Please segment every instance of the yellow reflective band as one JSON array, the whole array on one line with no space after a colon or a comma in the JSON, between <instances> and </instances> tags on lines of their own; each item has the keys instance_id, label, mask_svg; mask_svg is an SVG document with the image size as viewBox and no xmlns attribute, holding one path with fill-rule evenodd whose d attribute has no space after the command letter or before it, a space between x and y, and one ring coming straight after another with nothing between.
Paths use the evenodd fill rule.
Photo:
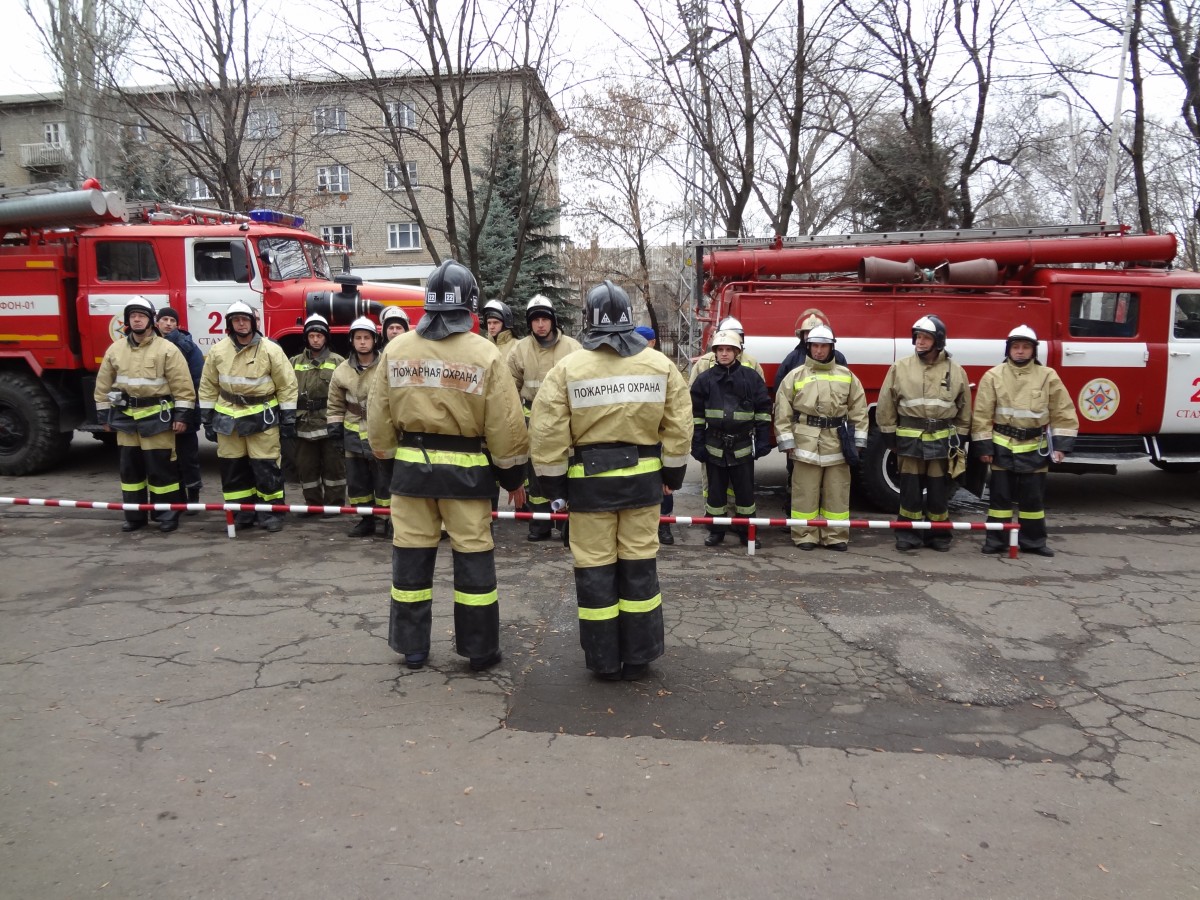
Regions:
<instances>
[{"instance_id":1,"label":"yellow reflective band","mask_svg":"<svg viewBox=\"0 0 1200 900\"><path fill-rule=\"evenodd\" d=\"M735 510L738 516L745 517L752 517L756 515L756 505L752 506L735 506Z\"/></svg>"},{"instance_id":2,"label":"yellow reflective band","mask_svg":"<svg viewBox=\"0 0 1200 900\"><path fill-rule=\"evenodd\" d=\"M899 517L918 521L924 519L923 512L919 510L915 511L911 510L907 510L901 507L898 512Z\"/></svg>"},{"instance_id":3,"label":"yellow reflective band","mask_svg":"<svg viewBox=\"0 0 1200 900\"><path fill-rule=\"evenodd\" d=\"M617 603L611 606L599 608L579 607L578 611L580 620L589 621L603 621L617 618L619 614L619 607Z\"/></svg>"},{"instance_id":4,"label":"yellow reflective band","mask_svg":"<svg viewBox=\"0 0 1200 900\"><path fill-rule=\"evenodd\" d=\"M733 413L733 419L736 421L749 421L753 419L754 415L753 411L747 411L735 410Z\"/></svg>"},{"instance_id":5,"label":"yellow reflective band","mask_svg":"<svg viewBox=\"0 0 1200 900\"><path fill-rule=\"evenodd\" d=\"M988 518L1010 519L1012 515L1012 509L995 509L989 508L986 514Z\"/></svg>"},{"instance_id":6,"label":"yellow reflective band","mask_svg":"<svg viewBox=\"0 0 1200 900\"><path fill-rule=\"evenodd\" d=\"M817 381L825 381L845 383L851 383L851 376L831 373L813 373L804 378L794 382L793 387L797 391L810 382Z\"/></svg>"},{"instance_id":7,"label":"yellow reflective band","mask_svg":"<svg viewBox=\"0 0 1200 900\"><path fill-rule=\"evenodd\" d=\"M723 516L725 511L725 506L711 506L706 503L705 508L705 512L707 516Z\"/></svg>"},{"instance_id":8,"label":"yellow reflective band","mask_svg":"<svg viewBox=\"0 0 1200 900\"><path fill-rule=\"evenodd\" d=\"M949 520L949 512L944 513L930 513L928 517L930 522L940 522Z\"/></svg>"},{"instance_id":9,"label":"yellow reflective band","mask_svg":"<svg viewBox=\"0 0 1200 900\"><path fill-rule=\"evenodd\" d=\"M1041 439L1017 443L1007 436L999 433L994 433L992 439L995 444L1006 448L1015 454L1034 452L1038 450L1045 445Z\"/></svg>"},{"instance_id":10,"label":"yellow reflective band","mask_svg":"<svg viewBox=\"0 0 1200 900\"><path fill-rule=\"evenodd\" d=\"M180 483L177 482L173 484L160 486L152 485L148 485L148 489L151 494L167 494L179 491L181 487Z\"/></svg>"},{"instance_id":11,"label":"yellow reflective band","mask_svg":"<svg viewBox=\"0 0 1200 900\"><path fill-rule=\"evenodd\" d=\"M629 467L613 470L588 476L584 475L584 468L582 464L570 465L567 473L569 478L579 478L586 477L590 478L607 477L626 477L660 471L662 467L661 459L657 457L646 457L639 460L637 464Z\"/></svg>"},{"instance_id":12,"label":"yellow reflective band","mask_svg":"<svg viewBox=\"0 0 1200 900\"><path fill-rule=\"evenodd\" d=\"M32 342L55 342L59 340L58 335L54 334L31 335L17 334L0 334L0 341L7 342L15 342L19 341ZM97 363L102 362L103 357L95 359Z\"/></svg>"},{"instance_id":13,"label":"yellow reflective band","mask_svg":"<svg viewBox=\"0 0 1200 900\"><path fill-rule=\"evenodd\" d=\"M808 520L818 518L818 511L800 511L793 509L790 512L789 518Z\"/></svg>"},{"instance_id":14,"label":"yellow reflective band","mask_svg":"<svg viewBox=\"0 0 1200 900\"><path fill-rule=\"evenodd\" d=\"M394 601L404 603L416 603L432 600L432 587L415 590L404 590L393 587L391 589L391 597Z\"/></svg>"},{"instance_id":15,"label":"yellow reflective band","mask_svg":"<svg viewBox=\"0 0 1200 900\"><path fill-rule=\"evenodd\" d=\"M135 484L131 483L121 483L121 490L125 492L137 492L147 489L147 481L143 481Z\"/></svg>"},{"instance_id":16,"label":"yellow reflective band","mask_svg":"<svg viewBox=\"0 0 1200 900\"><path fill-rule=\"evenodd\" d=\"M228 502L234 502L246 499L251 497L256 496L256 490L252 488L240 491L223 491L223 497Z\"/></svg>"},{"instance_id":17,"label":"yellow reflective band","mask_svg":"<svg viewBox=\"0 0 1200 900\"><path fill-rule=\"evenodd\" d=\"M25 264L27 268L48 269L54 268L54 260L27 260Z\"/></svg>"},{"instance_id":18,"label":"yellow reflective band","mask_svg":"<svg viewBox=\"0 0 1200 900\"><path fill-rule=\"evenodd\" d=\"M375 497L375 506L390 509L391 504L390 496L386 498Z\"/></svg>"},{"instance_id":19,"label":"yellow reflective band","mask_svg":"<svg viewBox=\"0 0 1200 900\"><path fill-rule=\"evenodd\" d=\"M1045 515L1044 511L1033 511L1027 512L1023 510L1018 512L1018 520L1040 520L1045 518Z\"/></svg>"},{"instance_id":20,"label":"yellow reflective band","mask_svg":"<svg viewBox=\"0 0 1200 900\"><path fill-rule=\"evenodd\" d=\"M454 593L454 603L467 606L480 607L492 605L498 603L498 596L497 592L494 588L492 591L480 594L468 593L456 590Z\"/></svg>"},{"instance_id":21,"label":"yellow reflective band","mask_svg":"<svg viewBox=\"0 0 1200 900\"><path fill-rule=\"evenodd\" d=\"M821 517L831 521L848 521L850 517L849 511L837 513L822 509L821 512Z\"/></svg>"},{"instance_id":22,"label":"yellow reflective band","mask_svg":"<svg viewBox=\"0 0 1200 900\"><path fill-rule=\"evenodd\" d=\"M949 438L952 430L948 428L934 432L925 432L920 429L916 429L904 427L897 427L896 432L897 436L909 438L919 438L924 441L936 441Z\"/></svg>"},{"instance_id":23,"label":"yellow reflective band","mask_svg":"<svg viewBox=\"0 0 1200 900\"><path fill-rule=\"evenodd\" d=\"M282 490L269 494L257 493L263 502L268 502L276 500L282 500L284 496L284 491Z\"/></svg>"},{"instance_id":24,"label":"yellow reflective band","mask_svg":"<svg viewBox=\"0 0 1200 900\"><path fill-rule=\"evenodd\" d=\"M466 468L473 468L487 466L488 462L486 455L481 453L438 450L407 447L397 447L394 459L404 462L424 464L428 454L428 462L435 465L448 465Z\"/></svg>"},{"instance_id":25,"label":"yellow reflective band","mask_svg":"<svg viewBox=\"0 0 1200 900\"><path fill-rule=\"evenodd\" d=\"M140 407L133 409L126 408L124 411L128 417L137 421L154 416L160 415L164 409L169 411L174 409L174 403L169 401L164 404L152 407Z\"/></svg>"},{"instance_id":26,"label":"yellow reflective band","mask_svg":"<svg viewBox=\"0 0 1200 900\"><path fill-rule=\"evenodd\" d=\"M370 494L364 496L348 497L348 505L353 506L367 506L372 504L373 498Z\"/></svg>"},{"instance_id":27,"label":"yellow reflective band","mask_svg":"<svg viewBox=\"0 0 1200 900\"><path fill-rule=\"evenodd\" d=\"M258 404L250 406L240 407L229 407L218 401L214 407L214 411L233 418L238 418L261 413L268 408L278 407L279 404L277 399L273 399L265 404Z\"/></svg>"},{"instance_id":28,"label":"yellow reflective band","mask_svg":"<svg viewBox=\"0 0 1200 900\"><path fill-rule=\"evenodd\" d=\"M646 600L631 600L621 599L618 601L619 611L626 613L648 613L661 606L661 594L657 594L653 597Z\"/></svg>"}]
</instances>

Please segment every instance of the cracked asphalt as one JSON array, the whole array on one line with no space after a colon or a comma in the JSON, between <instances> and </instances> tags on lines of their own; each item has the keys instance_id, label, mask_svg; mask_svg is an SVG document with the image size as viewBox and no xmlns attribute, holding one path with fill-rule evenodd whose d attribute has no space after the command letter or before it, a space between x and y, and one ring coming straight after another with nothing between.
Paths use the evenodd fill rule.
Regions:
<instances>
[{"instance_id":1,"label":"cracked asphalt","mask_svg":"<svg viewBox=\"0 0 1200 900\"><path fill-rule=\"evenodd\" d=\"M706 550L701 530L676 527L677 543L660 554L668 653L639 683L601 683L588 678L577 642L570 557L558 543L527 544L522 523L497 525L504 663L478 677L453 653L448 546L438 557L432 665L409 673L386 646L389 544L345 537L348 521L290 520L282 533L249 532L229 541L220 513L188 517L177 534L119 533L120 513L0 506L0 855L5 897L290 897L510 897L1165 898L1200 896L1195 786L1200 764L1200 615L1195 568L1200 542L1200 479L1130 465L1118 476L1052 476L1048 499L1053 559L982 557L977 537L959 535L950 553L895 554L888 533L854 531L849 554L799 553L776 531L751 558L734 541ZM116 500L115 455L81 436L60 472L0 482L0 495ZM760 510L776 515L783 466L773 459L759 469ZM690 480L676 502L679 515L701 514L698 485ZM979 521L984 505L961 494L952 516ZM216 497L215 454L206 446L206 501Z\"/></svg>"}]
</instances>

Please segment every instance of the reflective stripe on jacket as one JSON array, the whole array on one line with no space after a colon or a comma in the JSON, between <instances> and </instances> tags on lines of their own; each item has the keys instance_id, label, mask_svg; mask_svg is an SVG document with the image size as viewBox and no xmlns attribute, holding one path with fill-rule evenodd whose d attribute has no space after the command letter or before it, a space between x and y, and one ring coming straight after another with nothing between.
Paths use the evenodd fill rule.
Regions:
<instances>
[{"instance_id":1,"label":"reflective stripe on jacket","mask_svg":"<svg viewBox=\"0 0 1200 900\"><path fill-rule=\"evenodd\" d=\"M265 431L280 424L281 412L290 413L296 411L298 391L296 377L292 366L279 345L256 333L247 345L240 347L232 338L226 337L216 344L207 355L199 392L201 417L209 417L217 433L246 435Z\"/></svg>"},{"instance_id":2,"label":"reflective stripe on jacket","mask_svg":"<svg viewBox=\"0 0 1200 900\"><path fill-rule=\"evenodd\" d=\"M367 417L368 400L382 355L377 353L374 359L368 366L360 366L355 355L339 364L333 375L329 390L328 411L328 420L330 424L343 423L345 428L344 445L346 451L359 456L371 455Z\"/></svg>"},{"instance_id":3,"label":"reflective stripe on jacket","mask_svg":"<svg viewBox=\"0 0 1200 900\"><path fill-rule=\"evenodd\" d=\"M964 369L942 350L933 363L927 364L915 354L897 361L891 366L880 389L876 411L876 420L882 434L895 434L896 451L899 455L927 459L948 458L953 434L961 438L968 436L971 419L970 385Z\"/></svg>"},{"instance_id":4,"label":"reflective stripe on jacket","mask_svg":"<svg viewBox=\"0 0 1200 900\"><path fill-rule=\"evenodd\" d=\"M695 360L689 375L688 385L694 384L699 375L716 365L715 353L711 350ZM739 356L739 362L742 366L753 369L765 381L765 373L761 366L754 357L744 351Z\"/></svg>"},{"instance_id":5,"label":"reflective stripe on jacket","mask_svg":"<svg viewBox=\"0 0 1200 900\"><path fill-rule=\"evenodd\" d=\"M865 392L858 378L846 367L833 362L819 363L809 357L804 364L787 374L781 384L775 400L774 419L779 448L798 461L817 466L830 466L846 463L836 425L822 424L809 424L809 417L825 420L844 418L853 426L856 445L866 442L869 421Z\"/></svg>"},{"instance_id":6,"label":"reflective stripe on jacket","mask_svg":"<svg viewBox=\"0 0 1200 900\"><path fill-rule=\"evenodd\" d=\"M736 363L727 367L718 364L702 373L692 384L690 390L694 428L699 434L693 436L693 446L701 438L711 462L717 465L730 466L753 461L755 446L770 446L772 407L764 380L750 368Z\"/></svg>"},{"instance_id":7,"label":"reflective stripe on jacket","mask_svg":"<svg viewBox=\"0 0 1200 900\"><path fill-rule=\"evenodd\" d=\"M1035 361L1019 367L1007 360L986 372L980 380L977 391L971 431L972 452L977 455L991 455L995 467L1021 472L1036 471L1047 467L1052 449L1068 453L1073 449L1079 426L1078 416L1070 397L1056 371Z\"/></svg>"},{"instance_id":8,"label":"reflective stripe on jacket","mask_svg":"<svg viewBox=\"0 0 1200 900\"><path fill-rule=\"evenodd\" d=\"M337 366L344 362L344 358L325 347L315 357L310 349L291 358L290 362L296 375L298 392L297 407L297 437L306 440L322 440L328 437L327 426L327 407L330 383Z\"/></svg>"},{"instance_id":9,"label":"reflective stripe on jacket","mask_svg":"<svg viewBox=\"0 0 1200 900\"><path fill-rule=\"evenodd\" d=\"M184 357L172 343L152 333L139 345L131 336L123 337L112 344L105 353L95 381L94 396L99 420L119 431L149 436L168 430L175 421L187 422L193 417L196 404L196 393ZM121 396L115 404L108 396L113 392L120 392Z\"/></svg>"}]
</instances>

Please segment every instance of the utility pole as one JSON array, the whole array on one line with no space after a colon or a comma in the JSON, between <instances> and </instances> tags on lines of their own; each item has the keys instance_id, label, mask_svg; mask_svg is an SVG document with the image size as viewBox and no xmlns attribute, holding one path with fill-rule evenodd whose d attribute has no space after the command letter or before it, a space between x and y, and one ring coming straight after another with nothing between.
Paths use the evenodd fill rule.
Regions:
<instances>
[{"instance_id":1,"label":"utility pole","mask_svg":"<svg viewBox=\"0 0 1200 900\"><path fill-rule=\"evenodd\" d=\"M1112 224L1115 216L1115 181L1120 138L1124 88L1131 38L1133 0L1126 0L1125 19L1123 27L1123 38L1114 109L1111 125L1101 217L1102 222Z\"/></svg>"}]
</instances>

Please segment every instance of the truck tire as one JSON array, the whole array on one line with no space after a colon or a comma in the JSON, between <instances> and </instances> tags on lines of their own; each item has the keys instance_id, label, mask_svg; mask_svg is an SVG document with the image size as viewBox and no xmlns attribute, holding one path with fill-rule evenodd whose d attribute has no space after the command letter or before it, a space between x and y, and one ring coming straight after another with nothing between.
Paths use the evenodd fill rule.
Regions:
<instances>
[{"instance_id":1,"label":"truck tire","mask_svg":"<svg viewBox=\"0 0 1200 900\"><path fill-rule=\"evenodd\" d=\"M900 505L899 485L895 454L885 446L882 434L878 429L873 427L869 433L867 446L862 456L859 471L859 479L863 495L868 502L879 510L894 515L898 513Z\"/></svg>"},{"instance_id":2,"label":"truck tire","mask_svg":"<svg viewBox=\"0 0 1200 900\"><path fill-rule=\"evenodd\" d=\"M59 429L59 412L55 403L36 378L23 372L0 372L0 475L15 476L34 474L54 466L64 458L70 445Z\"/></svg>"}]
</instances>

